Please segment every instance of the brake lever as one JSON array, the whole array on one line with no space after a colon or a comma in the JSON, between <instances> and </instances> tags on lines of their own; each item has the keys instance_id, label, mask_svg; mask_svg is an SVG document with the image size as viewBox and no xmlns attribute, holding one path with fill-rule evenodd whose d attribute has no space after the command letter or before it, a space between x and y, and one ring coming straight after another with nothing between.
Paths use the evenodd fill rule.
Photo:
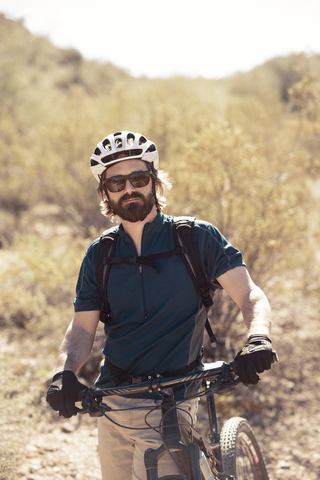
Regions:
<instances>
[{"instance_id":1,"label":"brake lever","mask_svg":"<svg viewBox=\"0 0 320 480\"><path fill-rule=\"evenodd\" d=\"M224 370L220 376L212 383L211 382L210 390L215 393L220 394L226 394L233 390L237 385L241 382L239 377L235 378L235 373L230 365L226 364Z\"/></svg>"},{"instance_id":2,"label":"brake lever","mask_svg":"<svg viewBox=\"0 0 320 480\"><path fill-rule=\"evenodd\" d=\"M77 401L82 401L82 408L76 407L77 413L81 414L88 413L90 416L95 417L103 416L105 411L111 411L111 408L106 404L101 401L102 397L98 397L100 400L96 400L93 395L94 390L91 387L87 390L83 390L78 392Z\"/></svg>"}]
</instances>

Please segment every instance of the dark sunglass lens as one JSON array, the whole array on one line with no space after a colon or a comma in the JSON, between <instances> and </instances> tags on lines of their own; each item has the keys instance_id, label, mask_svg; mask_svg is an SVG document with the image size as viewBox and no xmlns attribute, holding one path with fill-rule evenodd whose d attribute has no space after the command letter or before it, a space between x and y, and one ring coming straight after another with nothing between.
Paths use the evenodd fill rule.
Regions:
<instances>
[{"instance_id":1,"label":"dark sunglass lens","mask_svg":"<svg viewBox=\"0 0 320 480\"><path fill-rule=\"evenodd\" d=\"M148 185L150 177L149 172L134 172L129 176L132 186L136 188L141 188L147 185Z\"/></svg>"},{"instance_id":2,"label":"dark sunglass lens","mask_svg":"<svg viewBox=\"0 0 320 480\"><path fill-rule=\"evenodd\" d=\"M106 179L105 183L107 187L107 189L111 192L117 192L121 191L125 188L126 180L123 176L116 176Z\"/></svg>"}]
</instances>

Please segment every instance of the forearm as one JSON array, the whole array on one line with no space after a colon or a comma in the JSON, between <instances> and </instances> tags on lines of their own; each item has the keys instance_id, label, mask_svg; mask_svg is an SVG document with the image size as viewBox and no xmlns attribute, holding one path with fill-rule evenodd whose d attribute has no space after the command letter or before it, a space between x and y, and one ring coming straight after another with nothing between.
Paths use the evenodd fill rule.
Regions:
<instances>
[{"instance_id":1,"label":"forearm","mask_svg":"<svg viewBox=\"0 0 320 480\"><path fill-rule=\"evenodd\" d=\"M61 345L57 364L56 373L65 370L70 370L75 373L80 369L90 355L94 339L94 335L72 321L68 328Z\"/></svg>"},{"instance_id":2,"label":"forearm","mask_svg":"<svg viewBox=\"0 0 320 480\"><path fill-rule=\"evenodd\" d=\"M246 326L248 330L248 337L254 334L260 334L265 335L270 338L271 332L271 322L272 318L270 305L265 295L259 287L255 286L245 297L241 309L244 321Z\"/></svg>"}]
</instances>

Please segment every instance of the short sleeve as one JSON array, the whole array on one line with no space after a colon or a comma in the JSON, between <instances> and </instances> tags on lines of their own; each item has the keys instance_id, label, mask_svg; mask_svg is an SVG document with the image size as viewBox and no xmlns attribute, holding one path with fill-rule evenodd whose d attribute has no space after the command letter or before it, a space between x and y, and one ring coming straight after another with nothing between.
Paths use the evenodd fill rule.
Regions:
<instances>
[{"instance_id":1,"label":"short sleeve","mask_svg":"<svg viewBox=\"0 0 320 480\"><path fill-rule=\"evenodd\" d=\"M80 269L76 289L76 296L73 303L75 312L84 311L99 310L100 294L96 274L97 248L97 241L95 241L89 247L85 255Z\"/></svg>"},{"instance_id":2,"label":"short sleeve","mask_svg":"<svg viewBox=\"0 0 320 480\"><path fill-rule=\"evenodd\" d=\"M196 222L195 226L196 242L198 244L199 252L206 269L208 275L212 281L228 271L238 266L245 266L241 252L232 245L221 233L216 227L209 223L205 222Z\"/></svg>"}]
</instances>

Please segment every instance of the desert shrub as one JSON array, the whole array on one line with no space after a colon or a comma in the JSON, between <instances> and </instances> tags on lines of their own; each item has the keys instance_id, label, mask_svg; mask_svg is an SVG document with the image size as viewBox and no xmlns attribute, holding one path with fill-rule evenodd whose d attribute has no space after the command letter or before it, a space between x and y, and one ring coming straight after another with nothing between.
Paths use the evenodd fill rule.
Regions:
<instances>
[{"instance_id":1,"label":"desert shrub","mask_svg":"<svg viewBox=\"0 0 320 480\"><path fill-rule=\"evenodd\" d=\"M0 294L0 322L3 327L11 326L33 330L37 330L54 328L54 325L50 325L50 318L54 311L61 313L63 329L65 329L72 316L72 303L75 293L75 286L81 260L88 245L88 240L84 240L79 236L75 238L67 228L55 229L38 224L39 235L28 234L15 237L13 244L2 254L0 267L3 284Z\"/></svg>"}]
</instances>

